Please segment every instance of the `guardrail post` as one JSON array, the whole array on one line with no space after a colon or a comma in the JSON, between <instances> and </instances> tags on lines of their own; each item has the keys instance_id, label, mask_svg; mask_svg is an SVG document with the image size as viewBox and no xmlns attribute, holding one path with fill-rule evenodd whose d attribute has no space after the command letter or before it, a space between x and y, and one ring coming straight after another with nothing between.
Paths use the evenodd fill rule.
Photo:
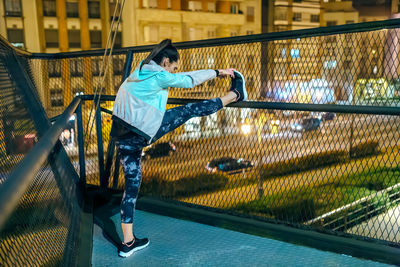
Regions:
<instances>
[{"instance_id":1,"label":"guardrail post","mask_svg":"<svg viewBox=\"0 0 400 267\"><path fill-rule=\"evenodd\" d=\"M83 190L85 191L86 187L86 173L84 145L83 127L82 114L82 101L78 106L76 112L77 119L78 137L78 147L79 163L80 169L79 167L80 173L80 184Z\"/></svg>"},{"instance_id":2,"label":"guardrail post","mask_svg":"<svg viewBox=\"0 0 400 267\"><path fill-rule=\"evenodd\" d=\"M107 186L104 173L104 155L103 144L102 129L101 114L100 107L98 107L95 112L96 128L97 137L98 155L99 174L100 178L100 188L104 190ZM95 98L94 100L96 104L97 102L97 98Z\"/></svg>"},{"instance_id":3,"label":"guardrail post","mask_svg":"<svg viewBox=\"0 0 400 267\"><path fill-rule=\"evenodd\" d=\"M104 172L104 177L103 179L106 186L108 185L110 174L111 176L111 169L114 155L115 151L115 141L111 138L110 140L107 148L106 161ZM133 50L129 50L126 56L126 59L124 67L124 74L122 78L122 82L128 77L131 71L131 69L133 58ZM114 177L113 188L114 188L117 183L119 182L114 180L117 179L118 181L119 174L119 161L117 158L114 163Z\"/></svg>"}]
</instances>

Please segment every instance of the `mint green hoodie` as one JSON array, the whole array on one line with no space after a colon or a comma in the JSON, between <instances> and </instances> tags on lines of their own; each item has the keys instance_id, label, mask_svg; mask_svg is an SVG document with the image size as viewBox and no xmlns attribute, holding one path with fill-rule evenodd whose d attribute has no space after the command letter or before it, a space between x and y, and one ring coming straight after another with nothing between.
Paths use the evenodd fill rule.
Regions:
<instances>
[{"instance_id":1,"label":"mint green hoodie","mask_svg":"<svg viewBox=\"0 0 400 267\"><path fill-rule=\"evenodd\" d=\"M143 60L137 69L124 81L120 87L115 100L113 112L113 119L120 123L127 128L143 136L150 143L161 125L166 108L169 87L184 88L191 88L217 76L215 70L203 70L181 73L170 73L153 61L140 67L143 63Z\"/></svg>"}]
</instances>

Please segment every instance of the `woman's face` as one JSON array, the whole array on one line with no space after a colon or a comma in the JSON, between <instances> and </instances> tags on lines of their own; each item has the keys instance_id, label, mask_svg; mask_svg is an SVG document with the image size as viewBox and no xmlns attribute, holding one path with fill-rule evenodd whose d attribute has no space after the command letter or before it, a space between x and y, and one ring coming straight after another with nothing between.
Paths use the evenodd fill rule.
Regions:
<instances>
[{"instance_id":1,"label":"woman's face","mask_svg":"<svg viewBox=\"0 0 400 267\"><path fill-rule=\"evenodd\" d=\"M168 58L164 58L161 64L162 67L167 71L171 73L175 72L178 68L178 63L177 61L173 62L170 62Z\"/></svg>"}]
</instances>

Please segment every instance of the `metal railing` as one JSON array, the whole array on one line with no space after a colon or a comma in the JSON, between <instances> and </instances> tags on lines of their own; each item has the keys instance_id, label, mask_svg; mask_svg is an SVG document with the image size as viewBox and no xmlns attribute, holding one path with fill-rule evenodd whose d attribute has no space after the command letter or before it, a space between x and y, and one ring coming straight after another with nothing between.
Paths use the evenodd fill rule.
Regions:
<instances>
[{"instance_id":1,"label":"metal railing","mask_svg":"<svg viewBox=\"0 0 400 267\"><path fill-rule=\"evenodd\" d=\"M52 126L47 118L32 81L30 70L26 60L27 53L20 53L10 46L5 40L0 39L0 98L1 104L0 111L1 121L0 126L1 132L0 159L1 163L0 190L0 266L37 266L41 265L58 266L76 266L80 261L83 265L89 262L85 257L85 251L81 252L80 247L86 242L80 240L80 236L83 232L80 225L84 206L83 194L79 186L79 178L73 167L69 158L59 140L61 134L80 102L79 98L74 99Z\"/></svg>"}]
</instances>

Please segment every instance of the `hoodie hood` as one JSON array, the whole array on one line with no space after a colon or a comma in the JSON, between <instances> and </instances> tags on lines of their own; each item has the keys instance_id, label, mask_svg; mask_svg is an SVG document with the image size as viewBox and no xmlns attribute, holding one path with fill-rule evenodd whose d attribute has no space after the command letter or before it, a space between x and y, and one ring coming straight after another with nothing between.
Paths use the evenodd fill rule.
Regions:
<instances>
[{"instance_id":1,"label":"hoodie hood","mask_svg":"<svg viewBox=\"0 0 400 267\"><path fill-rule=\"evenodd\" d=\"M144 64L142 68L140 69L143 63L143 61L141 61L139 65L132 74L128 77L127 81L130 82L138 82L143 81L154 76L158 73L166 70L159 65L154 61L152 59L148 64Z\"/></svg>"}]
</instances>

